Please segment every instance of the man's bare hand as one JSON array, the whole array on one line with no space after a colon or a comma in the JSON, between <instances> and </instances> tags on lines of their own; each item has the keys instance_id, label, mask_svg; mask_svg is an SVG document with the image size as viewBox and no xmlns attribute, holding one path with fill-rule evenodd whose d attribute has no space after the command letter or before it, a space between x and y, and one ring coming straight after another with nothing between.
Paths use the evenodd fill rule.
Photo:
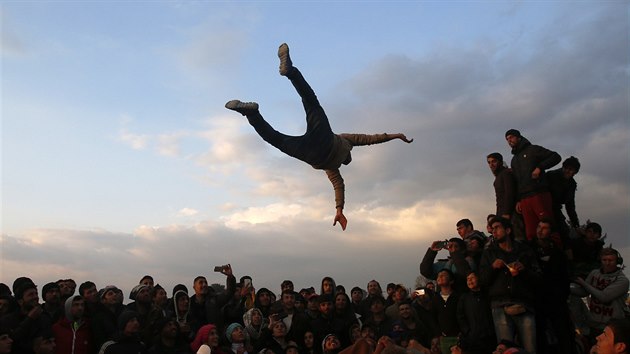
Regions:
<instances>
[{"instance_id":1,"label":"man's bare hand","mask_svg":"<svg viewBox=\"0 0 630 354\"><path fill-rule=\"evenodd\" d=\"M409 143L413 142L413 137L412 139L408 139L404 134L400 133L397 137L401 140L407 143Z\"/></svg>"},{"instance_id":2,"label":"man's bare hand","mask_svg":"<svg viewBox=\"0 0 630 354\"><path fill-rule=\"evenodd\" d=\"M531 177L532 175L532 179L537 179L539 178L541 173L541 169L537 167L533 170Z\"/></svg>"},{"instance_id":3,"label":"man's bare hand","mask_svg":"<svg viewBox=\"0 0 630 354\"><path fill-rule=\"evenodd\" d=\"M231 276L233 275L232 268L230 264L228 264L222 267L221 273L227 276Z\"/></svg>"},{"instance_id":4,"label":"man's bare hand","mask_svg":"<svg viewBox=\"0 0 630 354\"><path fill-rule=\"evenodd\" d=\"M333 226L336 226L337 222L339 222L341 226L343 231L345 231L347 224L347 220L345 216L343 214L343 210L340 208L337 209L336 217L335 215Z\"/></svg>"}]
</instances>

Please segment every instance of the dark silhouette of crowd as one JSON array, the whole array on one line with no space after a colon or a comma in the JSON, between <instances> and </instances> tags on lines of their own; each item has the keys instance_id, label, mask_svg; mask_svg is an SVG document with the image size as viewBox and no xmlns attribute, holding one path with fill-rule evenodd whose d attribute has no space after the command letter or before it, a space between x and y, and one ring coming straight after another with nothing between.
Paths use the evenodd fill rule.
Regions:
<instances>
[{"instance_id":1,"label":"dark silhouette of crowd","mask_svg":"<svg viewBox=\"0 0 630 354\"><path fill-rule=\"evenodd\" d=\"M419 269L424 279L414 286L388 283L384 292L379 281L372 280L363 288L355 283L349 292L331 277L323 277L320 285L296 290L291 280L284 280L278 289L254 288L255 279L245 275L237 279L230 264L213 269L225 276L225 287L210 286L205 276L197 276L189 284L179 284L168 291L146 274L134 288L125 291L113 285L99 287L90 280L78 285L73 279L61 279L38 288L28 276L15 279L10 287L0 283L0 353L117 354L136 353L167 354L234 354L441 353L628 353L630 346L630 324L627 300L629 287L621 256L614 248L605 246L602 227L593 221L580 225L575 205L576 175L580 168L578 158L565 159L560 169L547 171L562 160L557 153L531 143L516 130L510 129L505 136L514 156L508 168L499 152L488 154L487 161L495 180L496 209L485 221L488 235L475 229L469 218L456 221L457 237L433 241L420 261ZM443 249L449 252L446 258L437 257ZM131 302L124 304L126 294Z\"/></svg>"}]
</instances>

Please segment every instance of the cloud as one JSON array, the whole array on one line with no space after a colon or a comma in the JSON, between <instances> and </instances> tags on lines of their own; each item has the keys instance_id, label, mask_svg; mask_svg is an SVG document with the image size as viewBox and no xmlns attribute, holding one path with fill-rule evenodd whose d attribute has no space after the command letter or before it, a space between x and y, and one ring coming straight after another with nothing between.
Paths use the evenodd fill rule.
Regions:
<instances>
[{"instance_id":1,"label":"cloud","mask_svg":"<svg viewBox=\"0 0 630 354\"><path fill-rule=\"evenodd\" d=\"M177 215L181 217L188 217L197 215L199 212L199 211L192 208L182 208L182 209L178 211Z\"/></svg>"}]
</instances>

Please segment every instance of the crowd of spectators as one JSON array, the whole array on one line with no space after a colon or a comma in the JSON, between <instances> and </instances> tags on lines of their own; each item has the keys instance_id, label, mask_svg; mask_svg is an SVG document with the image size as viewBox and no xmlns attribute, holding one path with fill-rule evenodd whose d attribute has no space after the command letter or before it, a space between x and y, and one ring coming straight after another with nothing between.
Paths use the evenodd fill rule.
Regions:
<instances>
[{"instance_id":1,"label":"crowd of spectators","mask_svg":"<svg viewBox=\"0 0 630 354\"><path fill-rule=\"evenodd\" d=\"M324 277L319 287L295 289L292 280L284 280L278 289L255 288L252 277L242 276L237 280L230 264L213 269L226 276L225 287L220 290L210 286L204 275L193 278L191 290L184 284L178 284L168 292L147 274L128 293L129 303L125 305L125 292L114 285L99 287L90 280L79 285L71 278L45 284L40 290L28 276L15 279L10 287L0 283L0 353L115 354L138 353L167 354L266 354L409 353L413 354L478 353L628 353L630 346L630 326L627 300L629 286L620 253L604 244L601 225L590 221L580 227L574 200L577 183L573 178L581 166L576 157L567 158L559 170L544 172L561 161L557 153L532 144L513 128L505 134L515 156L509 169L498 152L487 155L488 164L495 177L496 209L485 221L488 235L475 229L469 218L456 222L457 237L433 241L418 266L426 281L413 287L390 283L384 292L379 282L372 279L364 289L354 284L349 292L331 277ZM447 258L437 259L441 250L448 250ZM562 212L563 206L569 217L567 221Z\"/></svg>"}]
</instances>

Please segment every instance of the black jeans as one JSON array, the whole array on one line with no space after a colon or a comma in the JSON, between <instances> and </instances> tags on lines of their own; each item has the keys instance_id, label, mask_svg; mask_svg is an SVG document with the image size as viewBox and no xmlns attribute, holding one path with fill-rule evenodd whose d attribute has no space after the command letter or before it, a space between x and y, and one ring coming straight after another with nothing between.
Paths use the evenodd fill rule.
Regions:
<instances>
[{"instance_id":1,"label":"black jeans","mask_svg":"<svg viewBox=\"0 0 630 354\"><path fill-rule=\"evenodd\" d=\"M246 116L249 122L263 139L270 144L288 155L312 165L318 165L325 161L329 154L333 144L334 138L334 134L331 128L327 117L314 92L297 68L294 67L287 75L291 82L302 99L303 106L306 114L307 130L305 134L301 136L291 136L283 134L275 130L262 116L258 111L256 114Z\"/></svg>"}]
</instances>

